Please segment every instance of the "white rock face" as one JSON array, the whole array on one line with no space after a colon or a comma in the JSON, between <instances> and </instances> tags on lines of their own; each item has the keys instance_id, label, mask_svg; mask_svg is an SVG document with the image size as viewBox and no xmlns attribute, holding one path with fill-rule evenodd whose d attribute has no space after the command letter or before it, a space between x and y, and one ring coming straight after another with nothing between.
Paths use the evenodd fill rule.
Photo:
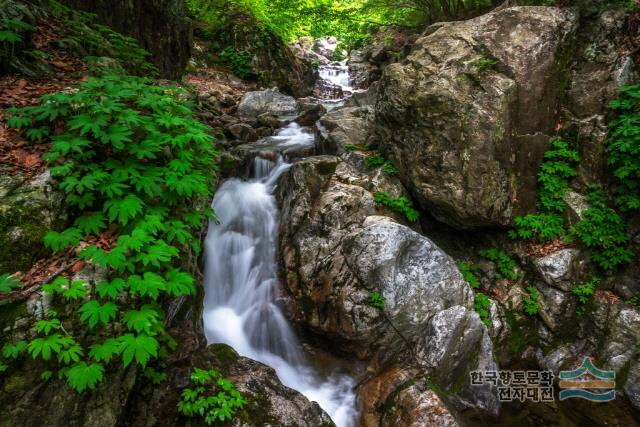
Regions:
<instances>
[{"instance_id":1,"label":"white rock face","mask_svg":"<svg viewBox=\"0 0 640 427\"><path fill-rule=\"evenodd\" d=\"M539 276L549 285L558 287L563 290L567 291L571 289L572 285L570 282L563 282L563 279L567 279L571 272L574 260L580 251L571 248L561 250L543 257L534 259L533 264Z\"/></svg>"}]
</instances>

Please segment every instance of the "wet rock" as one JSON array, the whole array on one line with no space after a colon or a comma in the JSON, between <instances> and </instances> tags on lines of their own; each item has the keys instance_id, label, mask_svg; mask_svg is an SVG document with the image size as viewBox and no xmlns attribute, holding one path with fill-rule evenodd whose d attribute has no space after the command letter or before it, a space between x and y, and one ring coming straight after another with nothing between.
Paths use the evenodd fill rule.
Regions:
<instances>
[{"instance_id":1,"label":"wet rock","mask_svg":"<svg viewBox=\"0 0 640 427\"><path fill-rule=\"evenodd\" d=\"M246 142L253 142L258 139L258 135L252 126L245 123L238 123L229 125L224 128L230 132L233 137L241 141Z\"/></svg>"},{"instance_id":2,"label":"wet rock","mask_svg":"<svg viewBox=\"0 0 640 427\"><path fill-rule=\"evenodd\" d=\"M418 426L451 427L458 425L453 417L440 398L425 383L423 379L416 378L415 372L396 367L392 367L370 379L359 387L358 393L362 406L360 425L364 427Z\"/></svg>"},{"instance_id":3,"label":"wet rock","mask_svg":"<svg viewBox=\"0 0 640 427\"><path fill-rule=\"evenodd\" d=\"M280 117L285 116L295 116L298 112L298 105L294 97L281 94L276 88L260 91L246 92L239 104L237 112L238 116L242 119L255 120L260 115L266 113Z\"/></svg>"},{"instance_id":4,"label":"wet rock","mask_svg":"<svg viewBox=\"0 0 640 427\"><path fill-rule=\"evenodd\" d=\"M272 114L268 112L260 114L261 115L257 116L257 120L260 125L271 128L272 129L276 129L280 127L282 123L280 121L277 116Z\"/></svg>"},{"instance_id":5,"label":"wet rock","mask_svg":"<svg viewBox=\"0 0 640 427\"><path fill-rule=\"evenodd\" d=\"M53 230L59 231L66 225L67 217L66 206L63 193L59 192L48 171L31 179L18 175L12 176L0 170L0 245L5 249L0 256L0 272L28 271L34 262L49 255L50 251L43 246L43 237L48 231Z\"/></svg>"},{"instance_id":6,"label":"wet rock","mask_svg":"<svg viewBox=\"0 0 640 427\"><path fill-rule=\"evenodd\" d=\"M514 7L501 9L464 22L446 23L417 41L406 61L387 66L383 72L376 108L376 123L382 147L399 170L401 178L421 204L440 220L458 228L471 228L510 224L513 216L533 209L536 201L535 186L538 167L549 140L544 134L551 134L555 125L556 104L562 94L561 85L563 77L559 67L577 23L575 12L551 7Z\"/></svg>"},{"instance_id":7,"label":"wet rock","mask_svg":"<svg viewBox=\"0 0 640 427\"><path fill-rule=\"evenodd\" d=\"M324 106L320 104L314 104L306 107L302 107L303 112L295 121L302 126L312 126L327 112Z\"/></svg>"}]
</instances>

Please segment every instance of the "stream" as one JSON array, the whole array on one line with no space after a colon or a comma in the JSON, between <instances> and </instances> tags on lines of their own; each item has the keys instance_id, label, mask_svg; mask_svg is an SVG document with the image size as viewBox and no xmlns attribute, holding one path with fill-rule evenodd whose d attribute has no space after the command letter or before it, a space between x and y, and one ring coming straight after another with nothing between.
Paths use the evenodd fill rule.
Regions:
<instances>
[{"instance_id":1,"label":"stream","mask_svg":"<svg viewBox=\"0 0 640 427\"><path fill-rule=\"evenodd\" d=\"M203 319L208 343L225 343L231 346L241 355L261 362L274 368L283 384L300 392L312 401L316 401L329 415L338 427L354 427L358 415L356 395L353 390L355 383L353 378L336 370L327 373L315 367L312 360L302 349L301 343L277 303L282 290L277 273L278 209L273 195L278 179L291 165L278 153L293 146L312 146L315 141L310 129L291 123L270 137L270 149L274 151L273 161L256 156L253 160L251 176L246 180L234 178L226 180L217 191L212 204L219 223L210 223L205 243L205 293ZM324 85L338 85L345 94L350 94L347 66L334 64L321 67L320 74Z\"/></svg>"}]
</instances>

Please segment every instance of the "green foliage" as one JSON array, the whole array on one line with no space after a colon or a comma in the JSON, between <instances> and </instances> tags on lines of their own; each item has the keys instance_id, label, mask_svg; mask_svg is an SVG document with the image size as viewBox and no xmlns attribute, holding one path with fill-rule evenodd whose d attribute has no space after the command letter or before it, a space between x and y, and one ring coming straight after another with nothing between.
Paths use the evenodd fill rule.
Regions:
<instances>
[{"instance_id":1,"label":"green foliage","mask_svg":"<svg viewBox=\"0 0 640 427\"><path fill-rule=\"evenodd\" d=\"M229 64L234 74L241 78L245 78L249 76L253 73L251 65L251 55L244 51L239 51L231 47L226 47L219 56L221 60Z\"/></svg>"},{"instance_id":2,"label":"green foliage","mask_svg":"<svg viewBox=\"0 0 640 427\"><path fill-rule=\"evenodd\" d=\"M490 326L490 319L489 310L491 306L491 301L485 294L481 293L476 293L474 297L474 309L479 315L482 321L486 326Z\"/></svg>"},{"instance_id":3,"label":"green foliage","mask_svg":"<svg viewBox=\"0 0 640 427\"><path fill-rule=\"evenodd\" d=\"M92 391L103 378L104 374L104 368L101 364L95 363L88 364L84 362L79 362L79 363L70 368L66 373L68 382L71 387L78 392L82 392L86 389L91 389Z\"/></svg>"},{"instance_id":4,"label":"green foliage","mask_svg":"<svg viewBox=\"0 0 640 427\"><path fill-rule=\"evenodd\" d=\"M538 314L540 307L538 302L539 298L539 293L536 288L532 286L526 287L527 295L523 296L522 300L523 302L523 310L527 315L532 316Z\"/></svg>"},{"instance_id":5,"label":"green foliage","mask_svg":"<svg viewBox=\"0 0 640 427\"><path fill-rule=\"evenodd\" d=\"M497 269L496 278L499 279L505 278L516 282L521 276L515 271L517 265L516 261L509 257L506 253L494 248L487 248L479 251L479 255L495 263Z\"/></svg>"},{"instance_id":6,"label":"green foliage","mask_svg":"<svg viewBox=\"0 0 640 427\"><path fill-rule=\"evenodd\" d=\"M382 204L394 211L402 214L406 217L408 221L413 222L417 221L419 217L419 213L414 209L411 201L407 197L402 196L395 198L385 192L376 192L374 195L374 201L378 203Z\"/></svg>"},{"instance_id":7,"label":"green foliage","mask_svg":"<svg viewBox=\"0 0 640 427\"><path fill-rule=\"evenodd\" d=\"M343 147L347 150L350 151L367 151L369 150L369 146L365 144L347 144Z\"/></svg>"},{"instance_id":8,"label":"green foliage","mask_svg":"<svg viewBox=\"0 0 640 427\"><path fill-rule=\"evenodd\" d=\"M92 389L102 380L105 366L119 358L125 367L134 363L143 367L173 347L174 342L164 329L164 314L156 301L168 297L194 295L194 278L178 267L180 253L200 254L198 232L211 212L197 201L210 199L216 154L208 128L194 118L190 106L180 99L181 92L178 88L155 85L144 78L108 75L83 82L78 90L43 96L40 105L9 110L13 123L33 128L48 128L52 141L47 157L69 203L83 213L70 228L61 232L50 232L44 242L56 252L74 247L81 258L106 271L110 279L97 284L93 291L83 283L60 277L43 286L43 290L68 302L84 300L77 310L78 319L92 334L81 334L89 342L80 342L68 333L52 309L36 326L37 335L26 347L31 356L49 361L77 392ZM116 243L108 250L83 242L98 240L100 234L107 229L117 231ZM104 338L101 343L90 342L99 336ZM110 327L116 321L124 328Z\"/></svg>"},{"instance_id":9,"label":"green foliage","mask_svg":"<svg viewBox=\"0 0 640 427\"><path fill-rule=\"evenodd\" d=\"M472 288L477 289L479 288L481 284L479 280L475 274L478 269L473 263L469 262L458 262L457 266L463 277L465 281L467 281Z\"/></svg>"},{"instance_id":10,"label":"green foliage","mask_svg":"<svg viewBox=\"0 0 640 427\"><path fill-rule=\"evenodd\" d=\"M373 154L366 157L366 160L369 165L373 167L382 167L383 171L391 175L397 175L398 171L388 159L379 154ZM351 145L355 148L356 146Z\"/></svg>"},{"instance_id":11,"label":"green foliage","mask_svg":"<svg viewBox=\"0 0 640 427\"><path fill-rule=\"evenodd\" d=\"M619 97L610 104L616 115L609 125L610 133L606 143L609 164L614 168L614 175L617 179L618 185L616 189L616 203L621 209L628 210L640 208L640 146L638 142L640 138L640 85L632 85L619 87Z\"/></svg>"},{"instance_id":12,"label":"green foliage","mask_svg":"<svg viewBox=\"0 0 640 427\"><path fill-rule=\"evenodd\" d=\"M552 142L552 148L544 154L545 161L540 165L540 170L538 174L538 183L539 187L538 194L538 213L515 218L516 229L509 232L511 238L534 239L541 241L549 241L557 238L565 234L564 221L561 214L567 208L563 198L565 194L569 189L569 180L577 175L575 166L579 159L577 151L571 148L568 142L556 140Z\"/></svg>"},{"instance_id":13,"label":"green foliage","mask_svg":"<svg viewBox=\"0 0 640 427\"><path fill-rule=\"evenodd\" d=\"M563 217L559 214L555 213L540 213L536 214L529 214L523 217L519 216L514 219L516 229L508 231L511 238L521 238L526 240L535 238L540 241L551 241L565 234L564 221Z\"/></svg>"},{"instance_id":14,"label":"green foliage","mask_svg":"<svg viewBox=\"0 0 640 427\"><path fill-rule=\"evenodd\" d=\"M579 314L583 314L586 310L586 306L590 303L594 293L597 286L600 282L600 278L594 277L588 281L582 284L576 286L572 289L572 293L577 296L580 305L577 310Z\"/></svg>"},{"instance_id":15,"label":"green foliage","mask_svg":"<svg viewBox=\"0 0 640 427\"><path fill-rule=\"evenodd\" d=\"M203 417L206 424L211 425L217 422L222 422L232 420L236 410L243 408L247 403L232 383L213 369L207 371L195 367L191 377L191 382L197 387L191 388L185 388L182 392L182 397L177 406L180 413L186 416L199 416ZM206 390L215 383L215 388L216 394L206 395Z\"/></svg>"},{"instance_id":16,"label":"green foliage","mask_svg":"<svg viewBox=\"0 0 640 427\"><path fill-rule=\"evenodd\" d=\"M16 45L22 43L24 40L24 33L32 30L32 26L29 24L19 19L0 19L0 60L5 60L15 55Z\"/></svg>"},{"instance_id":17,"label":"green foliage","mask_svg":"<svg viewBox=\"0 0 640 427\"><path fill-rule=\"evenodd\" d=\"M373 167L379 167L385 164L386 163L386 159L381 155L377 154L373 154L366 157L366 160L369 165Z\"/></svg>"},{"instance_id":18,"label":"green foliage","mask_svg":"<svg viewBox=\"0 0 640 427\"><path fill-rule=\"evenodd\" d=\"M377 292L373 291L371 291L368 295L368 302L370 306L380 309L384 309L385 305L385 300L384 296Z\"/></svg>"},{"instance_id":19,"label":"green foliage","mask_svg":"<svg viewBox=\"0 0 640 427\"><path fill-rule=\"evenodd\" d=\"M16 275L14 275L7 273L0 275L0 294L7 293L11 292L14 288L19 287L21 283Z\"/></svg>"},{"instance_id":20,"label":"green foliage","mask_svg":"<svg viewBox=\"0 0 640 427\"><path fill-rule=\"evenodd\" d=\"M626 247L629 239L626 233L624 221L614 210L608 207L603 196L597 192L589 193L588 200L591 206L583 214L583 218L571 228L571 235L579 239L582 244L591 249L591 259L604 270L611 270L624 263L630 262L633 258L633 253Z\"/></svg>"},{"instance_id":21,"label":"green foliage","mask_svg":"<svg viewBox=\"0 0 640 427\"><path fill-rule=\"evenodd\" d=\"M7 359L17 359L20 355L26 351L28 343L23 340L21 340L13 344L8 343L3 346L2 351L2 355Z\"/></svg>"},{"instance_id":22,"label":"green foliage","mask_svg":"<svg viewBox=\"0 0 640 427\"><path fill-rule=\"evenodd\" d=\"M322 37L328 35L335 36L342 42L339 50L362 46L375 29L391 26L402 26L417 27L437 21L462 19L484 11L493 6L492 0L442 0L426 2L417 0L402 1L393 0L273 0L186 0L187 8L195 17L206 22L213 28L219 28L239 10L252 15L260 22L287 42L293 41L300 36ZM334 60L341 60L341 56L336 56Z\"/></svg>"},{"instance_id":23,"label":"green foliage","mask_svg":"<svg viewBox=\"0 0 640 427\"><path fill-rule=\"evenodd\" d=\"M487 71L494 68L494 66L499 62L495 59L489 58L483 58L476 62L479 71L482 72Z\"/></svg>"}]
</instances>

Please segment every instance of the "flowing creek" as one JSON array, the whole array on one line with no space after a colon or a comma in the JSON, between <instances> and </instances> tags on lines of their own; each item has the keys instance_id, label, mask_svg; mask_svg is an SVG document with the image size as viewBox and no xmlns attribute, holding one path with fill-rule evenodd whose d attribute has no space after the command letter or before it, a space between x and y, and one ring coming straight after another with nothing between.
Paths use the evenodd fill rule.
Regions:
<instances>
[{"instance_id":1,"label":"flowing creek","mask_svg":"<svg viewBox=\"0 0 640 427\"><path fill-rule=\"evenodd\" d=\"M303 351L301 343L276 302L282 291L277 272L278 224L278 209L273 195L278 179L290 166L279 153L294 146L311 146L315 142L310 130L292 123L269 138L269 147L273 152L273 160L254 157L251 176L247 181L235 178L226 180L217 191L212 206L220 223L210 223L205 243L205 295L203 317L207 342L212 343L224 342L244 356L257 360L274 368L282 383L304 394L309 400L317 402L329 415L338 427L353 427L358 415L353 378L334 369L327 372L316 367L310 357ZM341 87L345 94L350 94L348 70L344 64L338 67L334 64L321 67L320 74L325 79L323 83Z\"/></svg>"}]
</instances>

